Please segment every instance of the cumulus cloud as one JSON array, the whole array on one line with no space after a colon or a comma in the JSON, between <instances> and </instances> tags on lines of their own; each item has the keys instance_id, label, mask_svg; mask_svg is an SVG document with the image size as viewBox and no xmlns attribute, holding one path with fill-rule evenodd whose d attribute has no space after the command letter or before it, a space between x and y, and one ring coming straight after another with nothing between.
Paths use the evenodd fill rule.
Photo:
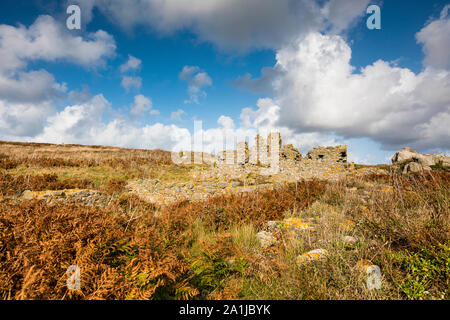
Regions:
<instances>
[{"instance_id":1,"label":"cumulus cloud","mask_svg":"<svg viewBox=\"0 0 450 320\"><path fill-rule=\"evenodd\" d=\"M84 38L80 36L74 36L59 23L49 16L44 15L38 17L34 23L28 28L22 25L15 27L7 25L0 25L0 55L2 58L0 61L0 72L3 73L14 71L25 67L28 61L34 60L55 61L66 61L88 67L98 66L104 64L105 59L115 54L116 47L114 39L111 35L101 30L94 33L88 33Z\"/></svg>"},{"instance_id":2,"label":"cumulus cloud","mask_svg":"<svg viewBox=\"0 0 450 320\"><path fill-rule=\"evenodd\" d=\"M92 94L90 91L89 87L85 85L83 85L81 90L74 90L70 91L68 95L68 99L72 102L79 103L84 103L92 99Z\"/></svg>"},{"instance_id":3,"label":"cumulus cloud","mask_svg":"<svg viewBox=\"0 0 450 320\"><path fill-rule=\"evenodd\" d=\"M22 137L34 136L42 132L46 119L53 114L56 110L53 103L47 101L38 103L24 103L18 102L12 103L0 99L0 135L2 140L16 140Z\"/></svg>"},{"instance_id":4,"label":"cumulus cloud","mask_svg":"<svg viewBox=\"0 0 450 320\"><path fill-rule=\"evenodd\" d=\"M441 12L439 19L433 21L424 27L421 31L416 34L417 42L423 45L423 49L426 56L424 62L425 66L445 69L450 70L450 56L449 52L450 46L450 17L449 12L450 8L450 4L445 6Z\"/></svg>"},{"instance_id":5,"label":"cumulus cloud","mask_svg":"<svg viewBox=\"0 0 450 320\"><path fill-rule=\"evenodd\" d=\"M43 133L38 136L51 141L55 141L55 139L69 136L76 140L81 140L86 136L90 136L95 130L95 126L101 122L103 111L109 107L110 107L110 103L105 99L103 95L97 95L92 98L91 101L81 105L68 106L63 110L48 118L46 127L44 128Z\"/></svg>"},{"instance_id":6,"label":"cumulus cloud","mask_svg":"<svg viewBox=\"0 0 450 320\"><path fill-rule=\"evenodd\" d=\"M344 30L363 13L368 0L332 0L328 1L302 0L246 0L243 4L242 0L168 0L164 1L156 0L76 0L72 3L81 3L87 10L92 9L94 5L106 16L126 30L130 30L138 25L150 27L161 34L168 35L180 30L188 29L196 34L201 41L211 42L222 49L246 50L261 47L277 49L297 38L303 36L312 31L335 30Z\"/></svg>"},{"instance_id":7,"label":"cumulus cloud","mask_svg":"<svg viewBox=\"0 0 450 320\"><path fill-rule=\"evenodd\" d=\"M61 96L67 90L66 85L57 83L51 74L44 70L38 70L40 71L20 72L14 75L8 76L0 73L0 99L12 102L32 102L47 101Z\"/></svg>"},{"instance_id":8,"label":"cumulus cloud","mask_svg":"<svg viewBox=\"0 0 450 320\"><path fill-rule=\"evenodd\" d=\"M450 130L447 123L450 112L450 75L449 71L427 68L417 75L407 68L400 68L388 62L380 60L359 70L350 65L351 49L342 37L336 35L332 36L318 33L310 33L306 38L282 49L277 52L276 75L272 80L273 100L269 99L261 101L257 110L243 109L243 122L249 123L248 117L252 116L256 124L263 127L268 124L290 128L298 133L313 132L333 133L345 138L368 137L381 143L384 148L395 149L408 145L424 150L450 150Z\"/></svg>"},{"instance_id":9,"label":"cumulus cloud","mask_svg":"<svg viewBox=\"0 0 450 320\"><path fill-rule=\"evenodd\" d=\"M128 92L133 89L139 90L141 88L142 84L142 78L140 77L127 76L123 76L122 79L121 83L122 87L126 89L127 93Z\"/></svg>"},{"instance_id":10,"label":"cumulus cloud","mask_svg":"<svg viewBox=\"0 0 450 320\"><path fill-rule=\"evenodd\" d=\"M272 83L274 79L278 76L278 69L269 67L264 67L261 71L261 77L257 78L253 78L251 74L247 73L243 76L240 77L233 81L232 80L232 85L237 88L249 91L255 93L263 93L272 91Z\"/></svg>"},{"instance_id":11,"label":"cumulus cloud","mask_svg":"<svg viewBox=\"0 0 450 320\"><path fill-rule=\"evenodd\" d=\"M186 114L184 110L180 109L176 111L171 113L171 117L170 117L172 121L180 121L182 120L182 116L185 114Z\"/></svg>"},{"instance_id":12,"label":"cumulus cloud","mask_svg":"<svg viewBox=\"0 0 450 320\"><path fill-rule=\"evenodd\" d=\"M133 71L139 69L142 63L143 62L139 59L129 54L127 62L120 66L120 71L123 73L130 71Z\"/></svg>"},{"instance_id":13,"label":"cumulus cloud","mask_svg":"<svg viewBox=\"0 0 450 320\"><path fill-rule=\"evenodd\" d=\"M229 129L233 129L234 127L234 122L230 117L222 115L222 116L219 117L218 121L217 121L219 125L220 125L224 128Z\"/></svg>"},{"instance_id":14,"label":"cumulus cloud","mask_svg":"<svg viewBox=\"0 0 450 320\"><path fill-rule=\"evenodd\" d=\"M130 111L131 115L135 117L139 117L143 116L147 113L153 114L158 113L160 113L156 110L152 110L153 105L152 100L148 98L143 95L138 95L134 97L134 103L132 106Z\"/></svg>"},{"instance_id":15,"label":"cumulus cloud","mask_svg":"<svg viewBox=\"0 0 450 320\"><path fill-rule=\"evenodd\" d=\"M207 96L206 92L202 89L208 86L212 86L212 81L210 77L206 72L202 72L198 66L184 66L182 70L179 75L179 79L188 83L188 92L190 99L185 101L185 103L194 103L199 104L199 97L205 98Z\"/></svg>"}]
</instances>

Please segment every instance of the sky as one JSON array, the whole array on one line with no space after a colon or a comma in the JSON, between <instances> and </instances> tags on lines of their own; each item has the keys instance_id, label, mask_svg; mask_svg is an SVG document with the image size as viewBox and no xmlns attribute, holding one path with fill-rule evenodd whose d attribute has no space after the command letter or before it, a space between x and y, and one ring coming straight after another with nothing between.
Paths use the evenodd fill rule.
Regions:
<instances>
[{"instance_id":1,"label":"sky","mask_svg":"<svg viewBox=\"0 0 450 320\"><path fill-rule=\"evenodd\" d=\"M369 164L389 163L393 154L405 146L426 153L450 153L450 1L362 0L136 0L1 0L0 5L0 140L114 146L149 149L190 150L214 152L233 147L236 141L247 140L251 146L256 133L282 132L283 143L291 143L304 154L315 145L348 145L350 161ZM69 30L67 8L77 4L81 10L81 29ZM366 11L370 5L380 6L380 29L369 29L366 22L372 14Z\"/></svg>"}]
</instances>

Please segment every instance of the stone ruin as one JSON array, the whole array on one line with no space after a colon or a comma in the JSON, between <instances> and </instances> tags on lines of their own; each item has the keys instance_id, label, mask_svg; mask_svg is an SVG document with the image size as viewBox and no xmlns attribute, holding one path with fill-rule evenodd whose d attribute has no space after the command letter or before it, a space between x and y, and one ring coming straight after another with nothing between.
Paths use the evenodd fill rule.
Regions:
<instances>
[{"instance_id":1,"label":"stone ruin","mask_svg":"<svg viewBox=\"0 0 450 320\"><path fill-rule=\"evenodd\" d=\"M310 151L306 154L307 159L331 162L342 163L347 163L347 146L343 145L332 147L315 147Z\"/></svg>"},{"instance_id":2,"label":"stone ruin","mask_svg":"<svg viewBox=\"0 0 450 320\"><path fill-rule=\"evenodd\" d=\"M347 146L325 147L315 147L304 156L291 144L283 145L280 133L274 132L265 137L256 134L254 145L250 146L247 141L241 141L236 144L236 150L228 150L220 151L216 155L199 152L181 152L175 153L176 160L182 160L189 164L205 164L209 166L198 166L193 168L190 174L192 180L188 182L177 182L163 183L157 179L128 182L127 189L153 203L164 205L182 200L204 200L211 196L224 195L236 193L271 190L281 187L286 183L291 183L306 179L329 179L337 180L348 174L347 153Z\"/></svg>"},{"instance_id":3,"label":"stone ruin","mask_svg":"<svg viewBox=\"0 0 450 320\"><path fill-rule=\"evenodd\" d=\"M269 134L267 138L257 134L255 138L255 144L250 148L247 142L238 142L235 150L227 150L219 152L216 158L216 162L218 166L229 165L236 165L242 167L252 166L267 167L290 167L294 166L299 167L336 167L347 168L347 146L343 145L332 147L315 147L307 153L304 159L300 152L291 144L283 145L280 133L276 132Z\"/></svg>"}]
</instances>

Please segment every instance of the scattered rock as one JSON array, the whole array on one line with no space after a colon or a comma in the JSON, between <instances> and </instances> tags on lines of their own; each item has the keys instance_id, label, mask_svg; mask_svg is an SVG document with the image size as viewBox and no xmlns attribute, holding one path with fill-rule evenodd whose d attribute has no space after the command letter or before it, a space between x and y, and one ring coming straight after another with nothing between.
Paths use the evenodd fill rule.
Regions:
<instances>
[{"instance_id":1,"label":"scattered rock","mask_svg":"<svg viewBox=\"0 0 450 320\"><path fill-rule=\"evenodd\" d=\"M256 234L257 237L260 241L261 245L263 248L267 248L274 245L277 241L277 240L272 234L272 233L264 231L262 231Z\"/></svg>"},{"instance_id":2,"label":"scattered rock","mask_svg":"<svg viewBox=\"0 0 450 320\"><path fill-rule=\"evenodd\" d=\"M267 229L271 232L277 232L281 231L281 222L279 221L268 221L267 224Z\"/></svg>"},{"instance_id":3,"label":"scattered rock","mask_svg":"<svg viewBox=\"0 0 450 320\"><path fill-rule=\"evenodd\" d=\"M353 229L355 225L355 222L351 220L348 219L344 221L345 222L340 223L340 225L344 230L349 231Z\"/></svg>"},{"instance_id":4,"label":"scattered rock","mask_svg":"<svg viewBox=\"0 0 450 320\"><path fill-rule=\"evenodd\" d=\"M226 260L226 263L230 266L234 266L236 264L236 260L234 259L230 259Z\"/></svg>"},{"instance_id":5,"label":"scattered rock","mask_svg":"<svg viewBox=\"0 0 450 320\"><path fill-rule=\"evenodd\" d=\"M309 231L313 230L311 223L302 221L300 218L290 218L283 220L280 225L280 227L285 236L292 239L296 239L300 237L307 231Z\"/></svg>"},{"instance_id":6,"label":"scattered rock","mask_svg":"<svg viewBox=\"0 0 450 320\"><path fill-rule=\"evenodd\" d=\"M369 267L373 265L373 264L370 260L364 259L363 260L359 260L355 266L356 269L362 272L366 272Z\"/></svg>"},{"instance_id":7,"label":"scattered rock","mask_svg":"<svg viewBox=\"0 0 450 320\"><path fill-rule=\"evenodd\" d=\"M283 227L291 231L305 230L309 230L313 228L312 227L311 224L307 222L303 222L300 218L290 218L283 220L282 225L282 227Z\"/></svg>"},{"instance_id":8,"label":"scattered rock","mask_svg":"<svg viewBox=\"0 0 450 320\"><path fill-rule=\"evenodd\" d=\"M357 239L355 237L351 236L346 236L343 238L343 242L348 245L355 245L357 243Z\"/></svg>"},{"instance_id":9,"label":"scattered rock","mask_svg":"<svg viewBox=\"0 0 450 320\"><path fill-rule=\"evenodd\" d=\"M30 200L33 199L33 192L29 190L25 190L22 194L21 197L26 200Z\"/></svg>"},{"instance_id":10,"label":"scattered rock","mask_svg":"<svg viewBox=\"0 0 450 320\"><path fill-rule=\"evenodd\" d=\"M297 264L303 264L316 261L322 261L327 259L328 257L328 251L324 249L316 249L311 251L310 251L297 257Z\"/></svg>"}]
</instances>

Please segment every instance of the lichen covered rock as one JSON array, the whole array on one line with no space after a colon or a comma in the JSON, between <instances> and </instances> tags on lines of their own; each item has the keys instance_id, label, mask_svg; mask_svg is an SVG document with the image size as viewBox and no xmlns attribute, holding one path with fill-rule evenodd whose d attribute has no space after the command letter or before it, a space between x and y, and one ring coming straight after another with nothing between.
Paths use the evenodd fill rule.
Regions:
<instances>
[{"instance_id":1,"label":"lichen covered rock","mask_svg":"<svg viewBox=\"0 0 450 320\"><path fill-rule=\"evenodd\" d=\"M303 264L316 261L322 261L327 259L329 254L327 250L323 249L316 249L311 251L310 251L297 257L297 261L296 259L297 264Z\"/></svg>"},{"instance_id":2,"label":"lichen covered rock","mask_svg":"<svg viewBox=\"0 0 450 320\"><path fill-rule=\"evenodd\" d=\"M256 234L257 237L260 241L261 245L263 248L267 248L274 245L277 241L277 240L272 234L272 233L266 231L262 231Z\"/></svg>"}]
</instances>

